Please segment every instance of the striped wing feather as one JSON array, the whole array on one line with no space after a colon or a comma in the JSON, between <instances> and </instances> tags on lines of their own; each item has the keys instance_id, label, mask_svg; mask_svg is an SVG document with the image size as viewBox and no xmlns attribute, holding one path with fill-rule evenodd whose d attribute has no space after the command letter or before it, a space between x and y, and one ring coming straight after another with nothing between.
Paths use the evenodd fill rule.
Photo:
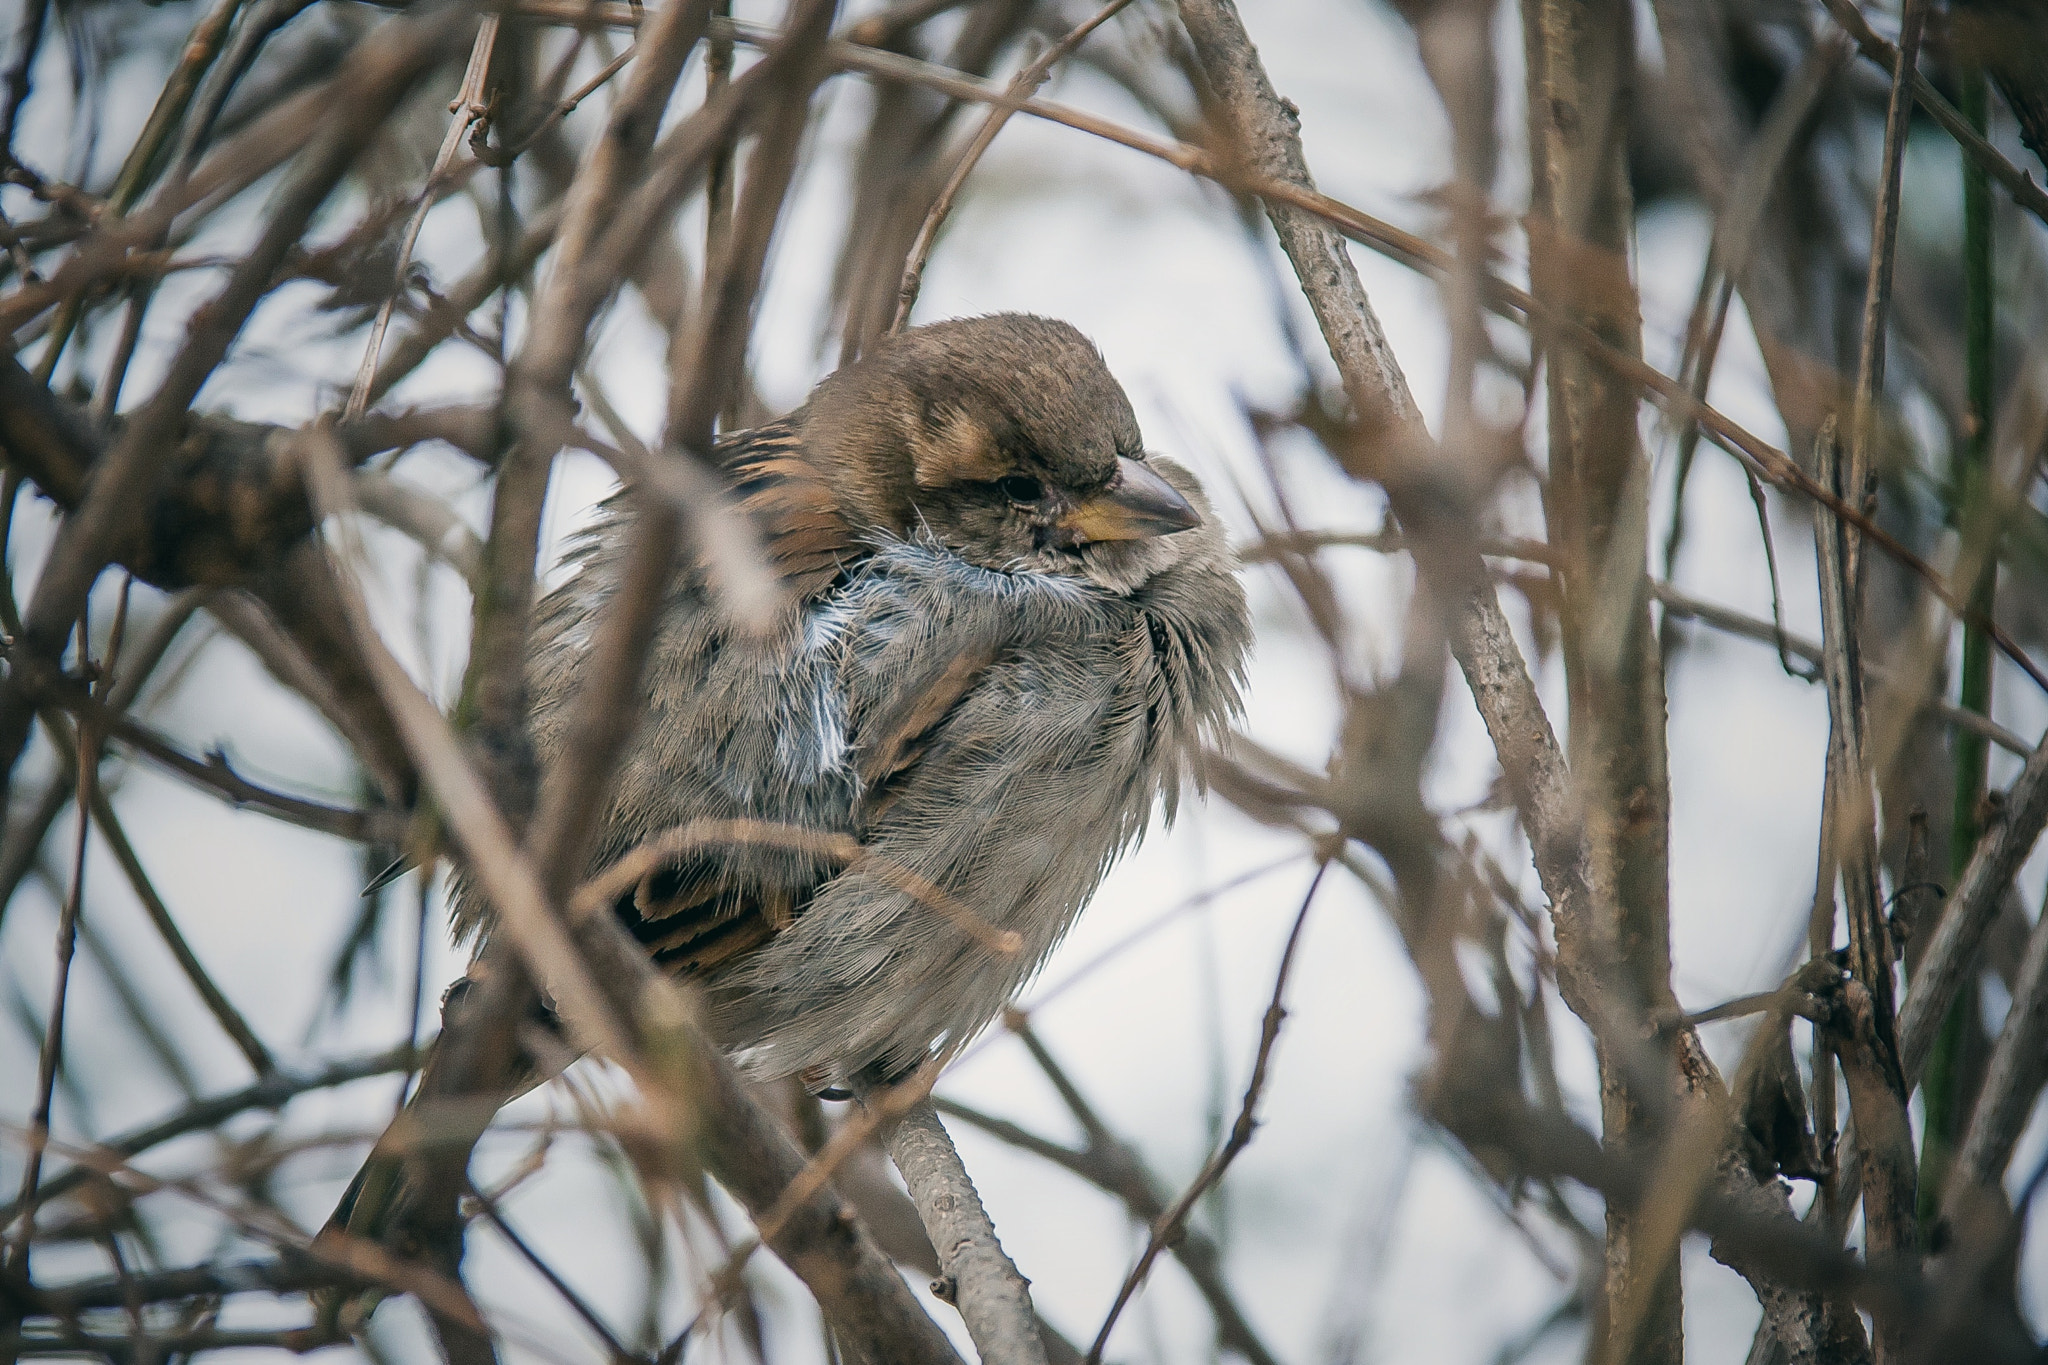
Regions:
<instances>
[{"instance_id":1,"label":"striped wing feather","mask_svg":"<svg viewBox=\"0 0 2048 1365\"><path fill-rule=\"evenodd\" d=\"M805 459L801 437L794 425L785 421L738 434L721 445L719 453L741 507L753 517L770 560L800 604L827 597L867 552L818 469ZM766 941L802 913L818 886L738 886L726 881L714 852L657 869L617 902L617 912L659 965L681 977L715 969ZM914 769L932 734L987 670L995 655L978 651L960 656L936 676L906 688L902 703L870 721L858 737L864 798L856 822L863 829L881 816Z\"/></svg>"}]
</instances>

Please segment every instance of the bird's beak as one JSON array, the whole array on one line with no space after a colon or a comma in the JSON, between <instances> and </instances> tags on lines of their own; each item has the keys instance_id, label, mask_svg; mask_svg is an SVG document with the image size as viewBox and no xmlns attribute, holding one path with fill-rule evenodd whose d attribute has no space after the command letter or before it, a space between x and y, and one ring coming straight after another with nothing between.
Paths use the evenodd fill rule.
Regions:
<instances>
[{"instance_id":1,"label":"bird's beak","mask_svg":"<svg viewBox=\"0 0 2048 1365\"><path fill-rule=\"evenodd\" d=\"M1145 464L1125 457L1117 457L1117 474L1102 492L1076 506L1056 523L1071 544L1143 539L1189 529L1200 523L1200 515L1179 492Z\"/></svg>"}]
</instances>

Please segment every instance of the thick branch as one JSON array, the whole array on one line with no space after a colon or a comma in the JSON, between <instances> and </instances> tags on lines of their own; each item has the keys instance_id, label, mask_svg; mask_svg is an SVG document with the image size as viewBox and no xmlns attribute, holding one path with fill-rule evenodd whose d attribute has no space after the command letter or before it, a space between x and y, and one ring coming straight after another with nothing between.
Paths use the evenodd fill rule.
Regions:
<instances>
[{"instance_id":1,"label":"thick branch","mask_svg":"<svg viewBox=\"0 0 2048 1365\"><path fill-rule=\"evenodd\" d=\"M1453 489L1401 476L1402 467L1374 471L1359 467L1353 474L1381 473L1393 508L1417 546L1418 569L1443 581L1442 600L1454 603L1452 649L1488 729L1534 845L1538 871L1564 937L1572 937L1585 899L1584 852L1561 749L1507 620L1468 541L1439 533L1446 520L1434 503ZM1404 468L1422 470L1432 464L1422 417L1360 281L1341 233L1302 208L1268 198L1267 213L1302 286L1366 432L1365 445L1380 439L1412 448ZM1298 133L1298 115L1276 93L1229 0L1182 0L1180 11L1206 76L1232 122L1238 150L1250 169L1265 178L1313 192ZM1576 1003L1592 1009L1582 992Z\"/></svg>"}]
</instances>

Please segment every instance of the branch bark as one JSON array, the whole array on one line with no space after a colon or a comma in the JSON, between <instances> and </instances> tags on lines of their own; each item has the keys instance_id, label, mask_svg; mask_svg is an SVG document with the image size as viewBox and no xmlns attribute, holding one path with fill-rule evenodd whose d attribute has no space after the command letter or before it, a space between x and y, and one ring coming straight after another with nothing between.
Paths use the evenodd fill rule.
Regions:
<instances>
[{"instance_id":1,"label":"branch bark","mask_svg":"<svg viewBox=\"0 0 2048 1365\"><path fill-rule=\"evenodd\" d=\"M1558 980L1565 999L1599 1037L1609 1033L1608 1011L1595 978L1588 871L1578 805L1561 748L1471 540L1469 524L1439 510L1464 490L1451 487L1429 445L1418 410L1336 228L1297 204L1271 194L1266 210L1314 312L1367 438L1359 445L1379 458L1351 469L1355 476L1380 478L1404 530L1416 541L1418 572L1437 581L1440 600L1450 603L1450 645L1490 735L1534 850L1537 872L1550 903L1558 942ZM1305 199L1315 193L1299 144L1298 117L1275 93L1230 0L1181 0L1179 10L1247 170ZM1768 1266L1719 1246L1715 1252L1751 1280L1795 1359L1819 1360L1838 1326L1858 1334L1853 1314L1841 1325L1823 1294L1779 1283ZM1713 1193L1755 1210L1757 1217L1794 1222L1781 1185L1757 1178L1740 1160L1719 1163ZM1691 1029L1681 1029L1677 1045L1693 1083L1715 1093L1721 1085ZM1631 382L1643 382L1641 362L1622 371Z\"/></svg>"},{"instance_id":2,"label":"branch bark","mask_svg":"<svg viewBox=\"0 0 2048 1365\"><path fill-rule=\"evenodd\" d=\"M1029 1294L1029 1283L1004 1251L970 1177L929 1098L906 1110L889 1139L890 1154L908 1189L940 1261L942 1277L932 1288L957 1306L985 1365L1045 1365L1046 1356Z\"/></svg>"},{"instance_id":3,"label":"branch bark","mask_svg":"<svg viewBox=\"0 0 2048 1365\"><path fill-rule=\"evenodd\" d=\"M1569 699L1570 764L1584 811L1595 967L1611 1007L1639 1021L1671 1012L1668 880L1669 797L1662 660L1650 620L1646 549L1650 474L1636 431L1634 388L1576 347L1551 345L1547 354L1549 480L1544 505L1564 590L1562 621ZM1627 356L1641 354L1639 306L1627 259L1633 220L1625 153L1633 106L1634 10L1627 0L1526 0L1523 9L1534 199L1530 238L1532 293ZM1639 1231L1639 1210L1608 1204L1602 1361L1677 1362L1683 1359L1682 1301L1675 1255ZM1601 1038L1602 1139L1610 1149L1629 1150L1655 1138L1665 1081Z\"/></svg>"}]
</instances>

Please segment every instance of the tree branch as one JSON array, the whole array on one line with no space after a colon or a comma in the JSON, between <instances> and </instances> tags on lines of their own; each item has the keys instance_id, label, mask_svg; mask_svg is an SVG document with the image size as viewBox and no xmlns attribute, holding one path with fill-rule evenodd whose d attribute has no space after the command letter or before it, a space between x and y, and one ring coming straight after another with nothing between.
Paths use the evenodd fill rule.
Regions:
<instances>
[{"instance_id":1,"label":"tree branch","mask_svg":"<svg viewBox=\"0 0 2048 1365\"><path fill-rule=\"evenodd\" d=\"M1026 1281L1003 1249L971 1179L929 1099L919 1101L902 1115L889 1139L889 1149L939 1257L943 1277L932 1288L957 1306L985 1365L1045 1365L1046 1357Z\"/></svg>"}]
</instances>

